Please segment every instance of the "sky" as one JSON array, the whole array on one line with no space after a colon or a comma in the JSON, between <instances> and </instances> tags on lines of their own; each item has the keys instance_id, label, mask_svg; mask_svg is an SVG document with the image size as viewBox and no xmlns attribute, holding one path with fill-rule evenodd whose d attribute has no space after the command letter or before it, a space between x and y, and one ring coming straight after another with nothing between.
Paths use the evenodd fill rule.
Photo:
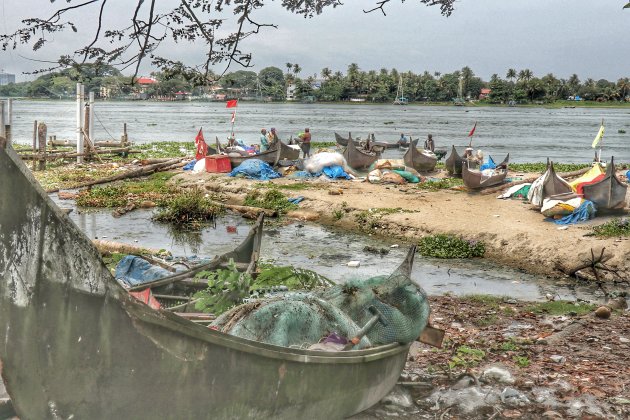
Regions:
<instances>
[{"instance_id":1,"label":"sky","mask_svg":"<svg viewBox=\"0 0 630 420\"><path fill-rule=\"evenodd\" d=\"M297 63L302 67L301 77L318 74L324 67L345 72L349 63L357 63L363 71L383 68L420 73L424 71L447 73L469 65L478 76L487 81L494 72L505 78L507 68L532 70L539 77L551 72L564 79L576 72L582 80L586 78L616 80L621 77L630 77L630 56L627 45L627 35L630 30L630 10L622 10L625 0L459 0L452 16L447 18L440 15L438 7L427 7L414 0L393 0L386 7L387 17L377 11L367 15L361 9L373 6L377 0L346 0L344 5L310 19L294 15L281 8L280 1L270 2L254 16L260 21L277 23L278 29L264 28L259 35L249 38L241 47L253 54L253 71L269 66L276 66L284 70L286 62ZM53 35L45 50L36 53L23 46L14 51L0 51L0 69L16 74L18 81L30 80L33 76L21 74L47 65L33 60L55 60L59 55L75 49L78 41L92 38L97 8L92 7L71 16L78 23L79 33ZM54 7L68 5L60 0L51 5L50 0L0 0L0 34L12 30L28 15L49 16ZM203 59L203 49L198 45L164 45L165 52L188 63L200 63ZM113 10L105 17L108 24L126 25L129 21L130 0L109 0ZM140 73L150 73L151 67L145 64ZM161 0L161 4L176 4L177 1ZM230 71L241 69L234 65ZM233 19L226 24L235 24Z\"/></svg>"}]
</instances>

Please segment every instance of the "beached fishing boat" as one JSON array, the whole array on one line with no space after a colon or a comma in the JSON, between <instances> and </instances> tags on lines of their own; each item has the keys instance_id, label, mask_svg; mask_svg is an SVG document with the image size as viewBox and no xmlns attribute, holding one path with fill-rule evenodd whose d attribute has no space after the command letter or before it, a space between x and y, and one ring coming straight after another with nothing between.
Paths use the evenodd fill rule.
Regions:
<instances>
[{"instance_id":1,"label":"beached fishing boat","mask_svg":"<svg viewBox=\"0 0 630 420\"><path fill-rule=\"evenodd\" d=\"M533 206L542 207L544 199L554 196L560 196L567 197L574 192L570 184L562 178L556 174L553 164L553 161L547 160L547 167L545 173L536 180L532 184L528 193L528 200Z\"/></svg>"},{"instance_id":2,"label":"beached fishing boat","mask_svg":"<svg viewBox=\"0 0 630 420\"><path fill-rule=\"evenodd\" d=\"M393 388L406 362L409 345L391 344L364 350L336 352L311 351L274 346L232 336L201 326L167 311L153 309L131 296L111 275L93 244L49 198L14 151L0 144L0 310L2 376L18 417L24 419L66 418L87 419L153 419L157 418L232 419L236 418L315 419L346 418L376 403ZM410 255L400 268L409 272L414 255Z\"/></svg>"},{"instance_id":3,"label":"beached fishing boat","mask_svg":"<svg viewBox=\"0 0 630 420\"><path fill-rule=\"evenodd\" d=\"M229 148L223 147L220 143L217 136L216 140L216 144L217 150L221 153L226 155L229 159L231 163L232 168L236 167L242 163L247 160L254 159L258 159L263 161L267 163L272 166L275 166L280 159L280 155L282 152L282 148L277 148L263 152L253 155L243 155L242 152L230 151Z\"/></svg>"},{"instance_id":4,"label":"beached fishing boat","mask_svg":"<svg viewBox=\"0 0 630 420\"><path fill-rule=\"evenodd\" d=\"M611 157L610 163L607 166L604 178L597 182L592 184L583 185L584 198L591 201L595 204L598 211L620 210L626 207L626 197L628 186L617 179L615 173L614 157Z\"/></svg>"},{"instance_id":5,"label":"beached fishing boat","mask_svg":"<svg viewBox=\"0 0 630 420\"><path fill-rule=\"evenodd\" d=\"M345 158L348 165L353 169L363 169L368 167L377 160L379 155L377 153L364 150L358 149L353 141L349 141L348 144L343 153L344 158Z\"/></svg>"},{"instance_id":6,"label":"beached fishing boat","mask_svg":"<svg viewBox=\"0 0 630 420\"><path fill-rule=\"evenodd\" d=\"M433 171L437 163L437 156L433 152L426 150L420 151L415 147L413 146L408 148L403 158L405 165L413 168L419 172L428 172Z\"/></svg>"},{"instance_id":7,"label":"beached fishing boat","mask_svg":"<svg viewBox=\"0 0 630 420\"><path fill-rule=\"evenodd\" d=\"M277 143L280 148L280 160L284 159L291 160L295 160L299 159L301 149L298 147L292 147L286 144L279 139ZM274 151L276 148L276 144L269 149ZM292 144L291 142L292 138L288 144Z\"/></svg>"},{"instance_id":8,"label":"beached fishing boat","mask_svg":"<svg viewBox=\"0 0 630 420\"><path fill-rule=\"evenodd\" d=\"M445 166L449 174L453 175L457 175L461 176L462 172L462 167L464 159L458 154L456 149L454 145L452 145L451 153L445 161Z\"/></svg>"},{"instance_id":9,"label":"beached fishing boat","mask_svg":"<svg viewBox=\"0 0 630 420\"><path fill-rule=\"evenodd\" d=\"M496 185L502 183L506 177L508 172L509 153L504 160L495 167L494 174L485 177L479 169L470 168L471 162L470 160L464 160L462 167L462 176L464 185L470 189L477 189Z\"/></svg>"}]
</instances>

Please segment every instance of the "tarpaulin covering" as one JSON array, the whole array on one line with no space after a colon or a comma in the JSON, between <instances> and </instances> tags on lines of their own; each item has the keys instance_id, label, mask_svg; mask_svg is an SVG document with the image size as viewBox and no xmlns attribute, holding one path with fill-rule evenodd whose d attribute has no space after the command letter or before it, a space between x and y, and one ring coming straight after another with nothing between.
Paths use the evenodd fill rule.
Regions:
<instances>
[{"instance_id":1,"label":"tarpaulin covering","mask_svg":"<svg viewBox=\"0 0 630 420\"><path fill-rule=\"evenodd\" d=\"M513 198L517 198L526 199L530 188L532 184L530 183L521 184L512 186L506 191L498 196L497 198L502 199Z\"/></svg>"},{"instance_id":2,"label":"tarpaulin covering","mask_svg":"<svg viewBox=\"0 0 630 420\"><path fill-rule=\"evenodd\" d=\"M570 224L574 224L594 218L596 213L596 208L593 202L588 200L584 200L580 206L573 211L573 213L555 221L556 224L566 225Z\"/></svg>"},{"instance_id":3,"label":"tarpaulin covering","mask_svg":"<svg viewBox=\"0 0 630 420\"><path fill-rule=\"evenodd\" d=\"M262 160L256 159L248 159L232 170L229 175L233 177L241 175L251 179L264 180L268 180L282 177L279 173L275 172L271 166Z\"/></svg>"},{"instance_id":4,"label":"tarpaulin covering","mask_svg":"<svg viewBox=\"0 0 630 420\"><path fill-rule=\"evenodd\" d=\"M578 178L569 183L572 189L579 194L583 194L582 187L583 189L583 184L587 183L591 183L597 178L602 175L606 174L604 168L599 164L595 164L591 169Z\"/></svg>"},{"instance_id":5,"label":"tarpaulin covering","mask_svg":"<svg viewBox=\"0 0 630 420\"><path fill-rule=\"evenodd\" d=\"M548 198L543 201L543 205L541 209L541 212L544 216L549 217L563 216L572 214L585 200L579 197L566 200L550 199Z\"/></svg>"},{"instance_id":6,"label":"tarpaulin covering","mask_svg":"<svg viewBox=\"0 0 630 420\"><path fill-rule=\"evenodd\" d=\"M327 176L332 179L344 178L345 179L352 179L352 177L344 171L343 167L338 165L331 165L333 166L328 166L323 168L323 173Z\"/></svg>"},{"instance_id":7,"label":"tarpaulin covering","mask_svg":"<svg viewBox=\"0 0 630 420\"><path fill-rule=\"evenodd\" d=\"M132 255L127 255L116 265L115 275L116 279L131 287L168 276L173 273L161 267L152 264L140 257Z\"/></svg>"},{"instance_id":8,"label":"tarpaulin covering","mask_svg":"<svg viewBox=\"0 0 630 420\"><path fill-rule=\"evenodd\" d=\"M153 295L150 289L144 289L146 290L135 292L129 292L129 294L152 308L156 310L161 309L161 305Z\"/></svg>"},{"instance_id":9,"label":"tarpaulin covering","mask_svg":"<svg viewBox=\"0 0 630 420\"><path fill-rule=\"evenodd\" d=\"M487 169L494 169L496 168L496 164L495 163L491 157L489 157L488 161L480 166L480 171L483 171Z\"/></svg>"}]
</instances>

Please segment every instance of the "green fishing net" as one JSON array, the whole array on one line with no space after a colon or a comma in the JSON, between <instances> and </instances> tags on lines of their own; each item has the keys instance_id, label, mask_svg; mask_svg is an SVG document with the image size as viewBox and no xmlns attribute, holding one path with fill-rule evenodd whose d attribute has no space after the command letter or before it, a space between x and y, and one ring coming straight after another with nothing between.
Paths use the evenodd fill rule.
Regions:
<instances>
[{"instance_id":1,"label":"green fishing net","mask_svg":"<svg viewBox=\"0 0 630 420\"><path fill-rule=\"evenodd\" d=\"M392 276L378 276L363 280L352 280L318 292L301 293L291 292L268 299L258 299L236 307L217 318L212 325L221 331L240 337L281 346L306 348L332 333L351 339L377 313L381 318L354 349L397 342L408 343L418 338L428 321L430 311L426 293L400 268Z\"/></svg>"}]
</instances>

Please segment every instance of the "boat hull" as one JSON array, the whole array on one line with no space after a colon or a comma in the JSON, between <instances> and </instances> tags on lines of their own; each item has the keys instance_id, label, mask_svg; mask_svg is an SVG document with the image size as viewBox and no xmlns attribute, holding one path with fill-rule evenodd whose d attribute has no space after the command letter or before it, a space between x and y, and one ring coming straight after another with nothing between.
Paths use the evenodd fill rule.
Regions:
<instances>
[{"instance_id":1,"label":"boat hull","mask_svg":"<svg viewBox=\"0 0 630 420\"><path fill-rule=\"evenodd\" d=\"M347 146L343 153L343 155L348 165L353 169L364 169L368 167L378 159L378 153L372 153L357 149L353 141L349 141Z\"/></svg>"},{"instance_id":2,"label":"boat hull","mask_svg":"<svg viewBox=\"0 0 630 420\"><path fill-rule=\"evenodd\" d=\"M604 178L600 181L596 183L584 186L583 190L585 199L592 201L595 205L598 211L607 211L622 210L627 206L626 197L628 186L619 181L615 175L615 170L614 157L612 157L610 163L608 164Z\"/></svg>"},{"instance_id":3,"label":"boat hull","mask_svg":"<svg viewBox=\"0 0 630 420\"><path fill-rule=\"evenodd\" d=\"M506 157L497 167L505 167L505 170L503 170L499 173L489 177L484 177L479 170L474 170L469 168L469 161L465 160L462 166L462 178L465 186L470 189L478 189L497 185L503 182L507 176L507 166L509 162L509 153Z\"/></svg>"},{"instance_id":4,"label":"boat hull","mask_svg":"<svg viewBox=\"0 0 630 420\"><path fill-rule=\"evenodd\" d=\"M419 172L429 172L434 170L437 163L437 157L433 154L429 156L419 152L417 148L411 145L406 152L403 157L405 165L413 168Z\"/></svg>"},{"instance_id":5,"label":"boat hull","mask_svg":"<svg viewBox=\"0 0 630 420\"><path fill-rule=\"evenodd\" d=\"M334 353L306 351L261 344L213 331L165 311L151 309L131 296L114 280L90 241L49 199L14 152L0 148L0 326L4 332L0 338L0 357L3 379L19 418L88 418L99 419L122 418L146 419L153 418L225 419L244 418L342 418L361 411L376 403L394 386L405 363L409 346L394 344L368 350Z\"/></svg>"},{"instance_id":6,"label":"boat hull","mask_svg":"<svg viewBox=\"0 0 630 420\"><path fill-rule=\"evenodd\" d=\"M449 174L453 175L457 175L461 176L462 172L462 167L464 159L458 154L456 149L454 145L453 145L451 150L451 154L449 156L445 161L445 166Z\"/></svg>"}]
</instances>

